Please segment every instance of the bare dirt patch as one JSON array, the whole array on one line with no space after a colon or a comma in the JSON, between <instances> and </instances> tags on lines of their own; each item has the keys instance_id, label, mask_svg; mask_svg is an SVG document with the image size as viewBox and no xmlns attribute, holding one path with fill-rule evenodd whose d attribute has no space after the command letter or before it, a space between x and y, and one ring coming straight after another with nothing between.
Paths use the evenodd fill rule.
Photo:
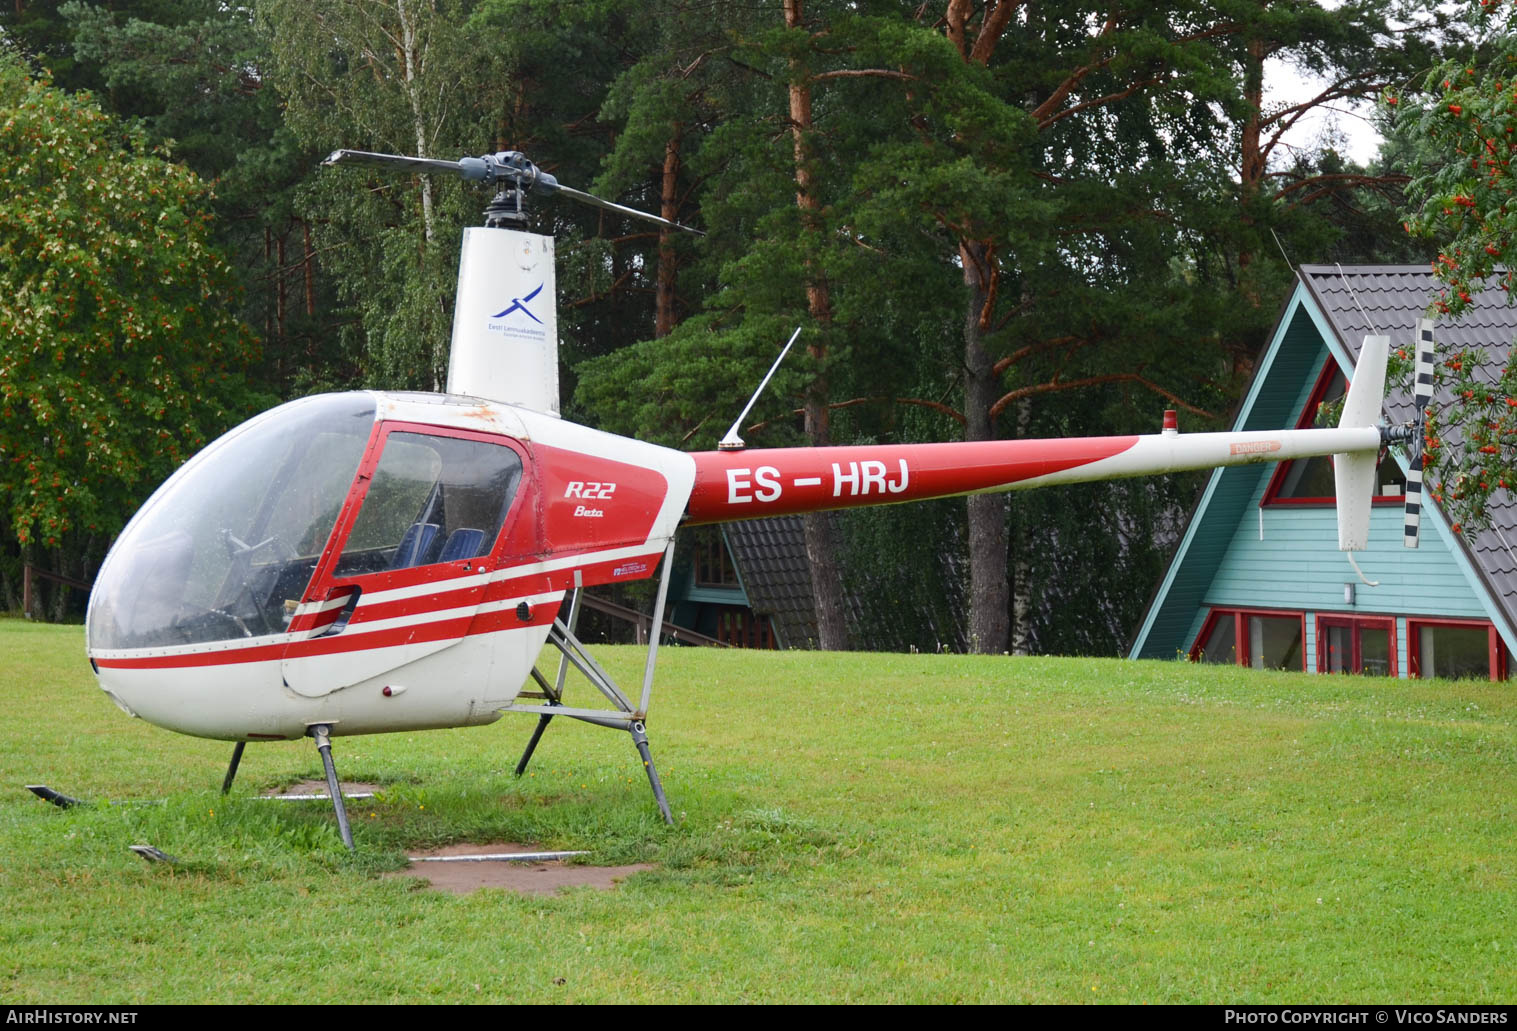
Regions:
<instances>
[{"instance_id":1,"label":"bare dirt patch","mask_svg":"<svg viewBox=\"0 0 1517 1031\"><path fill-rule=\"evenodd\" d=\"M294 794L310 794L328 797L326 780L307 779L297 782L285 788L276 788L267 790L261 793L267 796ZM383 790L381 785L365 782L339 781L339 790L345 795L368 793L373 794Z\"/></svg>"},{"instance_id":2,"label":"bare dirt patch","mask_svg":"<svg viewBox=\"0 0 1517 1031\"><path fill-rule=\"evenodd\" d=\"M565 888L585 886L610 890L620 881L633 874L656 868L652 863L617 866L567 865L563 862L478 861L474 862L414 862L405 869L388 873L387 877L419 878L429 882L432 888L457 894L466 894L482 888L501 888L527 894L553 895ZM534 852L541 850L514 843L459 844L413 854L419 856L444 856Z\"/></svg>"}]
</instances>

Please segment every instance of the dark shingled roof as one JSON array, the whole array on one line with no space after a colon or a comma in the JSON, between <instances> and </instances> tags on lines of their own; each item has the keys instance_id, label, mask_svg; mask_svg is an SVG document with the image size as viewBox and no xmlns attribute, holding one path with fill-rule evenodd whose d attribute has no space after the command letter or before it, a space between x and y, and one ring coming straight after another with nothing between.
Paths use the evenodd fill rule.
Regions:
<instances>
[{"instance_id":1,"label":"dark shingled roof","mask_svg":"<svg viewBox=\"0 0 1517 1031\"><path fill-rule=\"evenodd\" d=\"M812 595L811 567L806 553L802 516L790 515L724 524L723 533L751 607L757 614L769 616L781 649L818 649L819 634ZM881 634L878 610L871 630L866 630L868 597L860 597L876 590L865 573L862 586L856 580L843 584L842 597L848 629L854 646L905 651L916 646L909 633L896 638ZM967 594L950 600L947 614L926 605L908 614L934 638L961 652L967 649L965 606ZM968 584L967 558L954 551L938 555L950 582ZM829 512L835 540L842 544L846 530L846 513Z\"/></svg>"},{"instance_id":2,"label":"dark shingled roof","mask_svg":"<svg viewBox=\"0 0 1517 1031\"><path fill-rule=\"evenodd\" d=\"M1365 335L1389 335L1392 348L1410 346L1417 325L1438 293L1439 285L1428 266L1363 266L1303 265L1299 270L1303 281L1332 325L1338 341L1356 361ZM1492 526L1462 540L1460 544L1504 614L1509 628L1517 628L1517 500L1500 491L1489 506ZM1491 288L1477 297L1475 303L1455 321L1445 316L1435 321L1435 341L1440 357L1462 350L1482 348L1492 362L1485 372L1493 383L1508 359L1517 330L1517 306L1509 305L1503 292ZM1409 393L1393 393L1386 398L1386 413L1393 423L1409 421L1415 411ZM1425 491L1425 502L1435 503Z\"/></svg>"},{"instance_id":3,"label":"dark shingled roof","mask_svg":"<svg viewBox=\"0 0 1517 1031\"><path fill-rule=\"evenodd\" d=\"M780 648L816 648L819 636L811 592L810 563L807 559L801 515L792 515L730 523L723 527L723 534L736 565L751 608L758 614L769 616Z\"/></svg>"}]
</instances>

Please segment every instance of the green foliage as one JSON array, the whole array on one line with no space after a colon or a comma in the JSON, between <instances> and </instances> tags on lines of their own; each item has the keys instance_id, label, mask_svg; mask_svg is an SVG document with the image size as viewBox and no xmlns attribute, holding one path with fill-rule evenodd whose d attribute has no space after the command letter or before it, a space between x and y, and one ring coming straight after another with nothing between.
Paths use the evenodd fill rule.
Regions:
<instances>
[{"instance_id":1,"label":"green foliage","mask_svg":"<svg viewBox=\"0 0 1517 1031\"><path fill-rule=\"evenodd\" d=\"M91 89L105 111L139 128L151 145L162 148L214 186L212 239L236 271L243 320L263 332L262 360L254 374L283 396L295 381L346 376L346 364L331 343L337 335L326 328L334 319L330 283L320 270L309 228L293 212L294 187L313 170L321 153L301 146L285 124L281 101L268 79L272 62L268 40L255 29L251 7L206 0L118 0L107 5L43 0L0 12L0 22L28 55L53 71L56 84L72 90Z\"/></svg>"},{"instance_id":2,"label":"green foliage","mask_svg":"<svg viewBox=\"0 0 1517 1031\"><path fill-rule=\"evenodd\" d=\"M913 504L860 509L840 513L843 571L848 594L859 608L851 634L871 650L903 652L963 652L966 648L967 583L964 562L964 504L955 498Z\"/></svg>"},{"instance_id":3,"label":"green foliage","mask_svg":"<svg viewBox=\"0 0 1517 1031\"><path fill-rule=\"evenodd\" d=\"M1517 37L1513 31L1514 10L1510 4L1486 0L1474 17L1488 41L1479 56L1444 62L1428 75L1418 90L1386 93L1385 106L1398 109L1401 135L1412 142L1423 165L1408 189L1410 211L1405 228L1413 235L1438 241L1441 249L1433 269L1447 287L1434 306L1441 313L1460 315L1480 291L1494 284L1509 296L1517 279L1509 258L1517 241L1517 210L1512 210L1513 179L1509 167L1517 147Z\"/></svg>"},{"instance_id":4,"label":"green foliage","mask_svg":"<svg viewBox=\"0 0 1517 1031\"><path fill-rule=\"evenodd\" d=\"M1435 369L1435 386L1444 399L1428 406L1423 446L1424 476L1430 493L1450 517L1453 533L1486 528L1492 523L1489 509L1493 498L1504 495L1517 481L1517 372L1508 365L1496 370L1490 356L1482 350L1466 350L1440 356ZM1403 349L1392 363L1388 372L1403 392L1411 392L1411 356Z\"/></svg>"},{"instance_id":5,"label":"green foliage","mask_svg":"<svg viewBox=\"0 0 1517 1031\"><path fill-rule=\"evenodd\" d=\"M288 127L305 147L325 153L340 147L403 154L455 157L492 149L494 120L502 105L501 73L487 39L466 29L473 2L410 3L333 0L315 14L303 0L259 0L255 10L272 44L272 67ZM485 198L439 178L344 171L318 172L300 191L295 208L315 225L319 246L331 254L327 264L341 300L355 316L340 328L347 354L359 361L363 385L395 389L439 389L444 379L461 227L478 221Z\"/></svg>"},{"instance_id":6,"label":"green foliage","mask_svg":"<svg viewBox=\"0 0 1517 1031\"><path fill-rule=\"evenodd\" d=\"M70 534L114 535L151 487L208 440L247 414L253 403L242 373L255 355L251 334L232 312L232 270L210 245L206 189L190 171L150 152L141 134L124 128L84 97L67 94L32 76L18 60L3 54L0 64L0 177L11 187L0 206L0 498L15 541L55 548Z\"/></svg>"},{"instance_id":7,"label":"green foliage","mask_svg":"<svg viewBox=\"0 0 1517 1031\"><path fill-rule=\"evenodd\" d=\"M229 258L242 287L240 314L265 336L259 379L280 395L356 385L432 388L443 381L460 228L477 222L485 196L446 178L315 170L316 158L338 146L447 157L518 148L567 183L706 228L706 238L665 235L559 200L537 206L535 228L557 236L565 413L577 420L678 446L709 447L737 412L795 324L806 334L743 429L753 444L800 443L803 405L830 404L828 435L837 442L1116 432L1153 426L1159 395L1218 414L1228 410L1288 279L1270 232L1299 260L1400 260L1407 253L1383 231L1394 205L1393 167L1353 168L1328 146L1238 178L1240 140L1264 114L1256 105L1266 57L1326 75L1334 102L1428 64L1439 30L1390 33L1387 22L1437 21L1425 5L1254 0L1125 4L1118 17L1091 0L1035 4L988 33L983 54L955 42L950 7L883 0L806 0L793 27L777 5L713 5L700 0L257 0L249 6L205 0L24 0L0 7L0 30L71 90L94 89L101 105L216 185L210 241ZM962 547L947 521L887 513L848 517L864 538L921 541L887 594L907 610L926 613L943 549ZM1146 560L1081 597L1107 613L1148 592ZM1030 499L1009 509L1021 562L1061 502ZM812 127L796 140L790 104L797 85L810 95ZM963 30L970 45L997 8L972 4ZM971 391L969 343L989 359ZM982 261L991 289L966 284L966 267ZM1149 512L1147 496L1112 494L1110 503ZM931 616L900 639L938 639ZM862 584L873 574L857 560L846 576ZM1071 583L1051 569L1037 584ZM812 203L797 206L798 174Z\"/></svg>"},{"instance_id":8,"label":"green foliage","mask_svg":"<svg viewBox=\"0 0 1517 1031\"><path fill-rule=\"evenodd\" d=\"M1445 286L1428 313L1458 319L1483 291L1499 288L1510 305L1517 276L1511 257L1517 250L1517 211L1513 210L1514 181L1510 167L1517 145L1517 37L1513 34L1517 9L1510 3L1485 0L1468 15L1476 45L1464 56L1441 63L1410 91L1387 91L1382 104L1397 117L1397 144L1418 163L1419 172L1408 187L1407 233L1436 242L1440 249L1432 269ZM1508 367L1497 370L1484 352L1467 351L1439 357L1435 380L1443 399L1429 406L1423 453L1431 492L1449 515L1455 532L1490 525L1489 504L1517 482L1517 376ZM1409 390L1410 373L1404 353L1397 369L1402 387Z\"/></svg>"}]
</instances>

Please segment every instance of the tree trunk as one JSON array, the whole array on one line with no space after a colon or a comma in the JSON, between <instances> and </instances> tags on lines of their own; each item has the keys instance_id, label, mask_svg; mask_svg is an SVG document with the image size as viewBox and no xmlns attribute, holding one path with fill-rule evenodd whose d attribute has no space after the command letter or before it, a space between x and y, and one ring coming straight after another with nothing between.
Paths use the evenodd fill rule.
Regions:
<instances>
[{"instance_id":1,"label":"tree trunk","mask_svg":"<svg viewBox=\"0 0 1517 1031\"><path fill-rule=\"evenodd\" d=\"M422 105L420 78L425 61L424 46L420 44L417 24L411 12L407 8L406 0L395 0L401 33L401 54L406 97L410 108L415 139L415 154L419 157L428 157L430 148L426 130L426 120ZM435 236L433 195L431 175L421 174L419 178L424 240L428 252ZM433 334L428 349L432 391L441 391L443 383L442 370L446 360L439 334Z\"/></svg>"},{"instance_id":2,"label":"tree trunk","mask_svg":"<svg viewBox=\"0 0 1517 1031\"><path fill-rule=\"evenodd\" d=\"M61 624L66 616L69 587L62 581L48 581L52 588L49 607L49 622ZM61 550L51 551L49 565L55 575L68 576L66 557Z\"/></svg>"},{"instance_id":3,"label":"tree trunk","mask_svg":"<svg viewBox=\"0 0 1517 1031\"><path fill-rule=\"evenodd\" d=\"M849 649L848 627L841 585L841 571L837 558L837 547L830 512L810 512L802 516L804 538L811 579L813 604L816 610L820 646L823 650L836 651ZM809 398L806 407L807 436L814 442L820 437L824 443L827 437L825 405L814 405ZM813 429L814 408L819 408L821 427L819 431Z\"/></svg>"},{"instance_id":4,"label":"tree trunk","mask_svg":"<svg viewBox=\"0 0 1517 1031\"><path fill-rule=\"evenodd\" d=\"M1245 61L1243 94L1248 113L1241 132L1240 159L1240 191L1244 210L1241 220L1246 227L1253 224L1251 209L1260 192L1266 172L1266 162L1261 146L1261 131L1264 61L1266 53L1266 43L1254 37L1248 41ZM1253 255L1246 241L1237 259L1241 271L1251 265ZM1249 302L1255 306L1259 303L1257 297L1248 297Z\"/></svg>"},{"instance_id":5,"label":"tree trunk","mask_svg":"<svg viewBox=\"0 0 1517 1031\"><path fill-rule=\"evenodd\" d=\"M677 263L672 237L674 231L666 226L660 230L656 292L655 336L661 338L668 335L675 323L674 310ZM680 140L681 126L677 124L671 128L671 135L666 145L662 174L660 216L668 221L677 221L677 187L680 164Z\"/></svg>"},{"instance_id":6,"label":"tree trunk","mask_svg":"<svg viewBox=\"0 0 1517 1031\"><path fill-rule=\"evenodd\" d=\"M316 313L314 278L314 257L310 225L308 221L301 219L303 234L303 260L306 313L307 317L314 317Z\"/></svg>"},{"instance_id":7,"label":"tree trunk","mask_svg":"<svg viewBox=\"0 0 1517 1031\"><path fill-rule=\"evenodd\" d=\"M277 336L280 342L280 349L283 354L286 334L287 284L286 279L287 275L286 238L288 231L288 226L276 239L277 262L276 267L276 316Z\"/></svg>"},{"instance_id":8,"label":"tree trunk","mask_svg":"<svg viewBox=\"0 0 1517 1031\"><path fill-rule=\"evenodd\" d=\"M967 500L971 587L970 600L970 650L979 654L1000 654L1007 651L1009 634L1009 596L1006 527L1007 500L1004 494L971 495ZM983 338L993 306L993 250L981 242L964 242L959 247L969 294L965 320L965 439L971 441L995 439L990 410L1000 393L992 362L984 346Z\"/></svg>"},{"instance_id":9,"label":"tree trunk","mask_svg":"<svg viewBox=\"0 0 1517 1031\"><path fill-rule=\"evenodd\" d=\"M821 649L846 650L849 645L840 574L830 520L826 513L811 513L802 517ZM819 206L810 158L809 134L812 128L811 93L799 59L792 59L789 100L798 206L809 229L816 233ZM804 404L806 437L812 446L830 445L826 374L820 371L808 390ZM832 322L830 295L825 275L808 259L806 288L808 311L820 334L825 334ZM786 28L799 29L803 22L801 0L783 0ZM824 368L826 356L825 336L814 335L808 350L820 369Z\"/></svg>"},{"instance_id":10,"label":"tree trunk","mask_svg":"<svg viewBox=\"0 0 1517 1031\"><path fill-rule=\"evenodd\" d=\"M279 271L274 259L273 233L271 228L266 226L264 230L265 256L265 268L271 271L268 280L268 306L265 311L264 316L265 323L264 334L266 340L274 338L274 314L276 306L274 298L277 290L274 280Z\"/></svg>"}]
</instances>

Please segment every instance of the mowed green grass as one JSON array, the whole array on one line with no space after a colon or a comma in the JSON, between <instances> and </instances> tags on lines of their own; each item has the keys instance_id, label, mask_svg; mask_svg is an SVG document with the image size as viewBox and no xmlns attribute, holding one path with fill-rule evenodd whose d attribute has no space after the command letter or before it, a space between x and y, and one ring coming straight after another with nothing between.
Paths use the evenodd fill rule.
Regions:
<instances>
[{"instance_id":1,"label":"mowed green grass","mask_svg":"<svg viewBox=\"0 0 1517 1031\"><path fill-rule=\"evenodd\" d=\"M649 735L679 826L661 824L628 736L564 720L552 724L527 779L510 774L535 720L513 715L488 728L336 740L341 775L387 785L379 801L352 806L359 854L341 848L328 805L256 801L256 791L320 773L310 742L250 745L232 797L217 793L231 745L182 737L123 716L93 684L78 629L0 621L0 845L0 1002L655 1002L659 1001L1336 1002L1371 1000L1513 1002L1517 989L1517 686L1311 677L1169 663L663 649ZM596 862L659 862L610 893L583 889L544 899L491 890L455 897L379 875L401 865L404 849L459 840L507 840L594 851ZM164 799L162 804L53 809L22 790L37 781L92 800ZM614 675L639 683L640 652L616 647L599 652ZM146 864L126 849L144 841L182 858L178 867Z\"/></svg>"}]
</instances>

